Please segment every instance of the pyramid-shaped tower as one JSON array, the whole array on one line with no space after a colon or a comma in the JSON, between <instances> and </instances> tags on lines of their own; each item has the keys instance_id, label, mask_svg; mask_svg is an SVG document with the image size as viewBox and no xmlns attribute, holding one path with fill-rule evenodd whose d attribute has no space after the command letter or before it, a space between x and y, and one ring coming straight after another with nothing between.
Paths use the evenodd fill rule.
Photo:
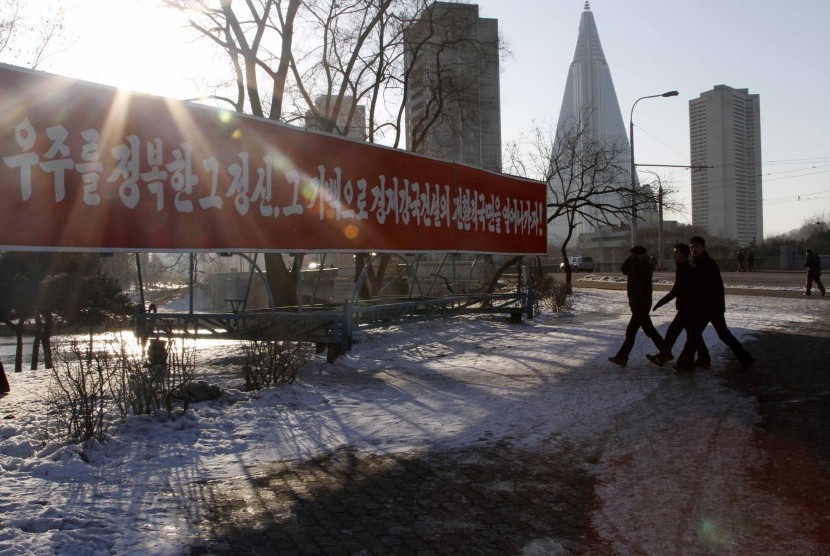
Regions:
<instances>
[{"instance_id":1,"label":"pyramid-shaped tower","mask_svg":"<svg viewBox=\"0 0 830 556\"><path fill-rule=\"evenodd\" d=\"M593 14L590 10L590 6L587 1L581 17L578 37L573 60L570 66L558 123L559 127L566 126L587 109L591 115L589 125L596 137L600 137L612 141L621 141L628 145L628 138L613 83L610 70L604 55Z\"/></svg>"},{"instance_id":2,"label":"pyramid-shaped tower","mask_svg":"<svg viewBox=\"0 0 830 556\"><path fill-rule=\"evenodd\" d=\"M604 55L596 25L589 3L586 1L580 22L579 31L573 60L570 66L557 127L557 135L579 120L580 116L588 115L587 125L595 138L618 145L620 149L619 162L622 167L627 167L630 155L629 141L614 87L609 66ZM549 227L551 231L550 242L559 243L566 232L566 223L554 221ZM576 230L577 234L594 231L589 223L583 221Z\"/></svg>"}]
</instances>

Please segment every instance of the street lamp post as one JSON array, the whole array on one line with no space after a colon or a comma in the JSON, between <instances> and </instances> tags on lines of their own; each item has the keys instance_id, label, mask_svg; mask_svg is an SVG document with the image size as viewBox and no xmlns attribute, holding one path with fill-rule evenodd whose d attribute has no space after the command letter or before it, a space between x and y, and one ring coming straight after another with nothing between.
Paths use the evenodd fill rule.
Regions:
<instances>
[{"instance_id":1,"label":"street lamp post","mask_svg":"<svg viewBox=\"0 0 830 556\"><path fill-rule=\"evenodd\" d=\"M678 91L669 91L661 94L645 96L639 98L633 103L630 114L630 127L629 131L630 153L630 183L632 198L631 242L632 247L637 244L637 219L636 196L636 169L634 153L634 128L633 117L634 109L640 100L659 97L670 97L679 95Z\"/></svg>"},{"instance_id":2,"label":"street lamp post","mask_svg":"<svg viewBox=\"0 0 830 556\"><path fill-rule=\"evenodd\" d=\"M658 264L658 269L663 270L663 243L662 244L663 236L663 225L664 221L663 216L663 188L658 176L658 209L659 213L658 236L658 249L659 253Z\"/></svg>"},{"instance_id":3,"label":"street lamp post","mask_svg":"<svg viewBox=\"0 0 830 556\"><path fill-rule=\"evenodd\" d=\"M663 231L663 193L662 182L658 173L651 170L643 170L654 175L658 183L658 230L657 253L657 270L663 270L663 245L662 241Z\"/></svg>"}]
</instances>

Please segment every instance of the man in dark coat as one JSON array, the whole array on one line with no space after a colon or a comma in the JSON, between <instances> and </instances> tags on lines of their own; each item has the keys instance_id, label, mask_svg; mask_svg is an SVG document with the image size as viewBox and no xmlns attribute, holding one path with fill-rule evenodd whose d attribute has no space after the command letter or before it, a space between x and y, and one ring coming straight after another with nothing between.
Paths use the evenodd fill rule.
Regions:
<instances>
[{"instance_id":1,"label":"man in dark coat","mask_svg":"<svg viewBox=\"0 0 830 556\"><path fill-rule=\"evenodd\" d=\"M662 351L658 354L645 356L652 362L660 366L673 358L672 349L682 331L694 323L695 307L696 302L693 270L689 262L690 248L686 243L679 243L674 246L673 256L676 266L675 282L671 290L653 306L654 311L674 299L677 311L674 318L667 328ZM709 367L711 363L711 357L703 341L697 344L696 366Z\"/></svg>"},{"instance_id":2,"label":"man in dark coat","mask_svg":"<svg viewBox=\"0 0 830 556\"><path fill-rule=\"evenodd\" d=\"M826 292L823 284L820 279L821 271L821 261L819 256L810 249L807 249L804 265L807 269L807 273L805 289L805 295L811 295L812 285L814 281L823 297Z\"/></svg>"},{"instance_id":3,"label":"man in dark coat","mask_svg":"<svg viewBox=\"0 0 830 556\"><path fill-rule=\"evenodd\" d=\"M742 251L738 250L736 257L737 265L737 272L743 272L746 270L744 264L745 257Z\"/></svg>"},{"instance_id":4,"label":"man in dark coat","mask_svg":"<svg viewBox=\"0 0 830 556\"><path fill-rule=\"evenodd\" d=\"M10 392L10 388L3 366L1 361L0 364L0 394L4 394Z\"/></svg>"},{"instance_id":5,"label":"man in dark coat","mask_svg":"<svg viewBox=\"0 0 830 556\"><path fill-rule=\"evenodd\" d=\"M608 358L612 363L622 366L627 364L629 354L634 345L637 332L641 328L654 343L658 349L662 351L663 339L655 328L649 315L652 301L652 267L644 247L636 246L630 249L631 255L624 261L621 267L622 273L627 276L627 293L632 315L626 330L624 342L615 356Z\"/></svg>"},{"instance_id":6,"label":"man in dark coat","mask_svg":"<svg viewBox=\"0 0 830 556\"><path fill-rule=\"evenodd\" d=\"M704 238L698 236L691 238L689 244L693 260L693 271L695 295L694 322L687 330L687 341L677 361L675 369L679 371L690 371L694 369L694 354L699 344L703 343L702 334L707 324L711 323L719 337L733 352L741 364L741 371L747 371L755 360L728 328L725 319L725 290L719 267L706 251Z\"/></svg>"}]
</instances>

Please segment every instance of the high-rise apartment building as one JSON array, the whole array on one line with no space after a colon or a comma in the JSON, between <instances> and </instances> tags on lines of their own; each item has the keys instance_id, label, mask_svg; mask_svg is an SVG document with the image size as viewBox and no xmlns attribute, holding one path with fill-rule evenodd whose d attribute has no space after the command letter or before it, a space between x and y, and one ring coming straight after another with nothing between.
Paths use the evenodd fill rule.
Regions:
<instances>
[{"instance_id":1,"label":"high-rise apartment building","mask_svg":"<svg viewBox=\"0 0 830 556\"><path fill-rule=\"evenodd\" d=\"M479 6L446 2L434 2L420 16L419 20L406 34L407 54L405 60L407 80L406 111L407 149L445 160L453 161L494 171L502 171L498 23L495 19L479 18Z\"/></svg>"},{"instance_id":2,"label":"high-rise apartment building","mask_svg":"<svg viewBox=\"0 0 830 556\"><path fill-rule=\"evenodd\" d=\"M743 246L763 239L760 114L759 94L749 94L748 89L737 89L724 85L718 85L689 102L691 163L692 167L692 223L705 229L712 235L736 240Z\"/></svg>"}]
</instances>

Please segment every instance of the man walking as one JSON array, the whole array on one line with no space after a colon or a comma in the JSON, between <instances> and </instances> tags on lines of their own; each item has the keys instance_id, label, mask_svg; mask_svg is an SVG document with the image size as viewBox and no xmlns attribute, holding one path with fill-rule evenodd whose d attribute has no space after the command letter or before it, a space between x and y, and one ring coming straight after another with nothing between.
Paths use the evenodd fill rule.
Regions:
<instances>
[{"instance_id":1,"label":"man walking","mask_svg":"<svg viewBox=\"0 0 830 556\"><path fill-rule=\"evenodd\" d=\"M627 327L624 342L615 356L608 358L613 363L620 366L626 366L630 352L634 345L637 332L641 327L646 335L651 338L657 348L662 351L663 339L654 327L649 314L652 301L652 267L644 247L636 246L630 249L631 255L624 261L621 267L622 273L627 276L627 294L632 315Z\"/></svg>"},{"instance_id":2,"label":"man walking","mask_svg":"<svg viewBox=\"0 0 830 556\"><path fill-rule=\"evenodd\" d=\"M737 266L737 272L743 272L746 270L744 266L744 262L745 258L743 252L739 249L736 256Z\"/></svg>"},{"instance_id":3,"label":"man walking","mask_svg":"<svg viewBox=\"0 0 830 556\"><path fill-rule=\"evenodd\" d=\"M703 343L702 334L707 324L711 323L719 337L733 352L741 364L741 371L747 371L755 360L728 328L725 319L725 290L719 267L706 251L704 239L698 235L690 239L689 247L693 258L693 271L695 295L695 321L687 330L687 341L677 361L675 369L682 372L694 370L693 358L698 345Z\"/></svg>"},{"instance_id":4,"label":"man walking","mask_svg":"<svg viewBox=\"0 0 830 556\"><path fill-rule=\"evenodd\" d=\"M0 364L0 394L10 393L10 387L1 361Z\"/></svg>"},{"instance_id":5,"label":"man walking","mask_svg":"<svg viewBox=\"0 0 830 556\"><path fill-rule=\"evenodd\" d=\"M804 265L807 269L807 273L805 289L805 295L807 296L811 295L812 285L814 281L823 297L826 292L823 284L820 279L821 271L821 258L810 249L806 249L806 256Z\"/></svg>"},{"instance_id":6,"label":"man walking","mask_svg":"<svg viewBox=\"0 0 830 556\"><path fill-rule=\"evenodd\" d=\"M667 328L663 348L660 353L653 355L645 355L649 360L659 366L674 358L672 353L672 349L682 331L695 323L695 306L697 301L694 297L694 284L693 270L689 262L690 248L684 243L679 243L674 246L672 255L676 266L675 282L671 290L653 306L654 311L674 299L677 311L674 318ZM701 367L709 367L711 363L711 357L703 341L697 343L697 355L694 365Z\"/></svg>"}]
</instances>

